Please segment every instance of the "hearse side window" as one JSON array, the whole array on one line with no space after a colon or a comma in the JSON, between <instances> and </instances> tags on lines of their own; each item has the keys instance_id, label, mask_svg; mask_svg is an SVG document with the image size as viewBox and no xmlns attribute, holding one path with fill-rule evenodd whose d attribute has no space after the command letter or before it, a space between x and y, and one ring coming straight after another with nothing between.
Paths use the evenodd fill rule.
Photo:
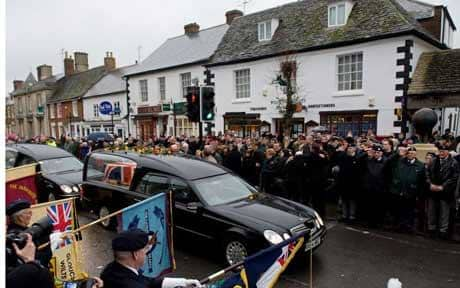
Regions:
<instances>
[{"instance_id":1,"label":"hearse side window","mask_svg":"<svg viewBox=\"0 0 460 288\"><path fill-rule=\"evenodd\" d=\"M17 152L13 150L6 150L5 153L5 158L6 162L5 163L5 167L6 169L13 168L15 164L17 155Z\"/></svg>"},{"instance_id":2,"label":"hearse side window","mask_svg":"<svg viewBox=\"0 0 460 288\"><path fill-rule=\"evenodd\" d=\"M16 166L20 166L30 164L36 163L36 161L32 158L28 156L21 153L19 153L18 158L18 160Z\"/></svg>"},{"instance_id":3,"label":"hearse side window","mask_svg":"<svg viewBox=\"0 0 460 288\"><path fill-rule=\"evenodd\" d=\"M136 189L137 192L143 193L149 195L154 195L163 192L167 192L169 188L168 179L169 178L149 173L145 174L147 175L144 175L137 188Z\"/></svg>"},{"instance_id":4,"label":"hearse side window","mask_svg":"<svg viewBox=\"0 0 460 288\"><path fill-rule=\"evenodd\" d=\"M175 201L186 204L193 202L197 202L199 200L198 199L194 193L187 184L187 183L181 180L176 178L172 178L171 181L171 188L173 191L173 193Z\"/></svg>"},{"instance_id":5,"label":"hearse side window","mask_svg":"<svg viewBox=\"0 0 460 288\"><path fill-rule=\"evenodd\" d=\"M133 161L119 156L93 153L88 160L88 172L91 170L92 173L88 173L87 178L90 180L94 180L103 182L109 184L118 186L122 186L126 188L130 186L134 173L137 164Z\"/></svg>"}]
</instances>

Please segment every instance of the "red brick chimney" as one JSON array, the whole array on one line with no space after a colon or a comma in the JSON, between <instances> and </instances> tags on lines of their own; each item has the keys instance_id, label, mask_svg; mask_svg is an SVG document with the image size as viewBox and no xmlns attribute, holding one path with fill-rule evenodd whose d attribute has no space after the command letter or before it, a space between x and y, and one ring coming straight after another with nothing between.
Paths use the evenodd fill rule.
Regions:
<instances>
[{"instance_id":1,"label":"red brick chimney","mask_svg":"<svg viewBox=\"0 0 460 288\"><path fill-rule=\"evenodd\" d=\"M191 23L184 26L185 34L188 35L194 34L199 32L200 28L200 26L196 23Z\"/></svg>"},{"instance_id":2,"label":"red brick chimney","mask_svg":"<svg viewBox=\"0 0 460 288\"><path fill-rule=\"evenodd\" d=\"M52 66L48 65L41 65L37 67L37 71L38 81L44 80L51 77L52 75Z\"/></svg>"},{"instance_id":3,"label":"red brick chimney","mask_svg":"<svg viewBox=\"0 0 460 288\"><path fill-rule=\"evenodd\" d=\"M22 89L24 86L24 81L20 80L15 80L13 81L14 91L15 91L19 89Z\"/></svg>"},{"instance_id":4,"label":"red brick chimney","mask_svg":"<svg viewBox=\"0 0 460 288\"><path fill-rule=\"evenodd\" d=\"M106 71L110 71L116 69L116 62L114 57L113 56L112 52L106 52L106 57L104 59L104 64Z\"/></svg>"},{"instance_id":5,"label":"red brick chimney","mask_svg":"<svg viewBox=\"0 0 460 288\"><path fill-rule=\"evenodd\" d=\"M239 10L232 10L225 13L226 19L226 23L227 25L231 25L231 24L235 18L243 16L243 12Z\"/></svg>"},{"instance_id":6,"label":"red brick chimney","mask_svg":"<svg viewBox=\"0 0 460 288\"><path fill-rule=\"evenodd\" d=\"M434 9L434 16L429 18L418 20L418 21L425 29L429 31L431 35L440 41L441 37L442 21L443 17L442 16L444 7L442 6L435 6Z\"/></svg>"},{"instance_id":7,"label":"red brick chimney","mask_svg":"<svg viewBox=\"0 0 460 288\"><path fill-rule=\"evenodd\" d=\"M73 60L71 55L69 56L67 52L65 52L64 67L65 76L69 76L75 73L75 69L74 60Z\"/></svg>"}]
</instances>

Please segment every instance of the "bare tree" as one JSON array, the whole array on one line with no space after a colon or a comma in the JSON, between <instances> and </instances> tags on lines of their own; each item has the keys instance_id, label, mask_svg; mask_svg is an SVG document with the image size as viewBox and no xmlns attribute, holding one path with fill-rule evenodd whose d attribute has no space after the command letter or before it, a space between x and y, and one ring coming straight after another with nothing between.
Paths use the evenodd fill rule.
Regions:
<instances>
[{"instance_id":1,"label":"bare tree","mask_svg":"<svg viewBox=\"0 0 460 288\"><path fill-rule=\"evenodd\" d=\"M297 76L298 64L294 56L290 55L286 55L280 62L280 69L273 83L277 84L281 87L283 91L283 95L276 97L274 102L279 113L283 115L283 119L282 121L284 130L283 131L284 136L290 136L291 132L291 125L293 116L295 112L298 112L297 108L299 103L298 89L297 85L296 76Z\"/></svg>"}]
</instances>

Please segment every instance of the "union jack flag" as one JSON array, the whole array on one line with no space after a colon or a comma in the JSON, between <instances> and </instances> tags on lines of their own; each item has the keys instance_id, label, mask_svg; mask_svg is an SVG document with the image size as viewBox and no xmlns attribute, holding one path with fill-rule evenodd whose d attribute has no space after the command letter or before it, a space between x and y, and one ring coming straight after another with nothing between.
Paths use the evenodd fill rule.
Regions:
<instances>
[{"instance_id":1,"label":"union jack flag","mask_svg":"<svg viewBox=\"0 0 460 288\"><path fill-rule=\"evenodd\" d=\"M53 232L67 232L72 231L73 225L73 216L72 214L73 206L71 201L67 202L64 202L51 205L47 208L47 214L53 226ZM60 246L61 248L71 243L71 240L67 237L66 240L62 242Z\"/></svg>"}]
</instances>

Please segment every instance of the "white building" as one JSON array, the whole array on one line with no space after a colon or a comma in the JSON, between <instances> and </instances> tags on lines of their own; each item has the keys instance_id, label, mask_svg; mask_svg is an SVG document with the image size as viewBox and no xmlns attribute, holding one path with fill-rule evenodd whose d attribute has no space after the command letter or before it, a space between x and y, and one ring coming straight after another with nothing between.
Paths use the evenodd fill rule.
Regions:
<instances>
[{"instance_id":1,"label":"white building","mask_svg":"<svg viewBox=\"0 0 460 288\"><path fill-rule=\"evenodd\" d=\"M311 126L320 124L342 135L351 130L355 135L371 129L379 135L388 135L401 132L400 110L403 93L407 93L408 81L421 53L449 48L452 43L452 35L455 27L445 7L426 5L414 0L373 0L351 1L346 0L320 1L307 0L296 2L237 18L232 23L211 61L207 66L215 76L216 108L216 131L234 131L241 135L248 135L269 130L274 133L282 131L282 116L275 106L276 99L284 98L283 87L274 83L282 62L291 61L296 63L297 71L295 78L299 108L295 114L291 131L295 133L304 133Z\"/></svg>"},{"instance_id":2,"label":"white building","mask_svg":"<svg viewBox=\"0 0 460 288\"><path fill-rule=\"evenodd\" d=\"M113 133L118 136L124 138L128 137L128 113L127 106L126 81L121 77L135 67L135 65L116 68L115 63L115 59L109 51L105 58L105 66L107 66L108 72L82 96L83 108L83 114L84 122L82 128L85 132L85 135L95 132L104 132ZM111 107L112 113L107 110L107 106Z\"/></svg>"},{"instance_id":3,"label":"white building","mask_svg":"<svg viewBox=\"0 0 460 288\"><path fill-rule=\"evenodd\" d=\"M205 69L203 65L207 63L217 47L233 19L243 14L239 11L234 10L227 13L227 24L217 26L201 30L198 24L194 23L184 26L185 34L172 38L166 41L139 65L124 76L129 79L130 100L133 111L132 116L134 123L131 134L142 139L147 139L164 135L198 135L198 124L189 122L185 114L186 110L186 87L203 85ZM177 108L173 114L173 107Z\"/></svg>"}]
</instances>

